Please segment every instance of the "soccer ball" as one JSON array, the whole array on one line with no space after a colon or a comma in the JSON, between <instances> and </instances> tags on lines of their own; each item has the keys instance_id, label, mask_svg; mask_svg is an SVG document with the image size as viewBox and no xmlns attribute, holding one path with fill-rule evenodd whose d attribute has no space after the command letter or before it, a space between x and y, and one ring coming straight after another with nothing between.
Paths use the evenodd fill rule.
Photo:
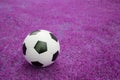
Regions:
<instances>
[{"instance_id":1,"label":"soccer ball","mask_svg":"<svg viewBox=\"0 0 120 80\"><path fill-rule=\"evenodd\" d=\"M32 65L36 66L45 67L53 63L54 63L54 62L59 54L60 50L60 45L58 39L50 32L46 30L38 30L36 31L35 31L29 34L25 39L23 43L23 48L22 46L24 56L27 61Z\"/></svg>"}]
</instances>

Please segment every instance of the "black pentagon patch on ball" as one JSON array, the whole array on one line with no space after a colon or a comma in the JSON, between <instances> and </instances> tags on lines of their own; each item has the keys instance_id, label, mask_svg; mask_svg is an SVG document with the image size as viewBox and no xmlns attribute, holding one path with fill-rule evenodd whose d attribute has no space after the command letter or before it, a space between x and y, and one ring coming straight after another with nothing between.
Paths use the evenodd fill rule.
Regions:
<instances>
[{"instance_id":1,"label":"black pentagon patch on ball","mask_svg":"<svg viewBox=\"0 0 120 80\"><path fill-rule=\"evenodd\" d=\"M36 45L35 45L34 49L40 54L47 51L47 43L42 41L37 41Z\"/></svg>"},{"instance_id":2,"label":"black pentagon patch on ball","mask_svg":"<svg viewBox=\"0 0 120 80\"><path fill-rule=\"evenodd\" d=\"M50 34L51 38L55 40L56 41L58 41L56 37L51 33Z\"/></svg>"},{"instance_id":3,"label":"black pentagon patch on ball","mask_svg":"<svg viewBox=\"0 0 120 80\"><path fill-rule=\"evenodd\" d=\"M42 67L43 65L43 64L37 61L33 62L32 63L31 61L32 65Z\"/></svg>"},{"instance_id":4,"label":"black pentagon patch on ball","mask_svg":"<svg viewBox=\"0 0 120 80\"><path fill-rule=\"evenodd\" d=\"M23 51L23 54L26 55L26 48L27 50L25 43L24 43L22 47Z\"/></svg>"},{"instance_id":5,"label":"black pentagon patch on ball","mask_svg":"<svg viewBox=\"0 0 120 80\"><path fill-rule=\"evenodd\" d=\"M39 30L35 31L33 31L33 32L29 34L31 35L35 35L41 31Z\"/></svg>"},{"instance_id":6,"label":"black pentagon patch on ball","mask_svg":"<svg viewBox=\"0 0 120 80\"><path fill-rule=\"evenodd\" d=\"M53 57L52 61L55 61L59 53L58 50L53 56Z\"/></svg>"}]
</instances>

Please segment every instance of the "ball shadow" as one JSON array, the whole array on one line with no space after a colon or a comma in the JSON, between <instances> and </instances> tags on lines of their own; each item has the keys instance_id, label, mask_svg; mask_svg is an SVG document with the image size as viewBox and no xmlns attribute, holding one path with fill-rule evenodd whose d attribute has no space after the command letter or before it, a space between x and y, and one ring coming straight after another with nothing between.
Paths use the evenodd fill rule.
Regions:
<instances>
[{"instance_id":1,"label":"ball shadow","mask_svg":"<svg viewBox=\"0 0 120 80\"><path fill-rule=\"evenodd\" d=\"M40 67L34 66L25 61L22 65L21 68L24 68L22 69L28 72L31 71L37 71L39 73L40 72L44 72L44 75L46 73L47 74L49 72L53 72L54 70L59 68L59 64L56 62L46 67Z\"/></svg>"}]
</instances>

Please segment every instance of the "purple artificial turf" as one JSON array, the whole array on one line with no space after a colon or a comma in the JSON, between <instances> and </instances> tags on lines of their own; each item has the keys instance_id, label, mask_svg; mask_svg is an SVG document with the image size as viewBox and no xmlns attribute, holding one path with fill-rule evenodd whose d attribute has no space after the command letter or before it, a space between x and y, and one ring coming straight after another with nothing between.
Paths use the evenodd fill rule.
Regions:
<instances>
[{"instance_id":1,"label":"purple artificial turf","mask_svg":"<svg viewBox=\"0 0 120 80\"><path fill-rule=\"evenodd\" d=\"M0 0L0 80L120 80L120 0ZM43 29L48 30L54 33L58 38L60 42L61 46L61 52L58 58L54 64L48 67L44 68L36 68L32 66L27 63L23 56L22 49L22 45L23 41L27 34L33 31L39 29Z\"/></svg>"}]
</instances>

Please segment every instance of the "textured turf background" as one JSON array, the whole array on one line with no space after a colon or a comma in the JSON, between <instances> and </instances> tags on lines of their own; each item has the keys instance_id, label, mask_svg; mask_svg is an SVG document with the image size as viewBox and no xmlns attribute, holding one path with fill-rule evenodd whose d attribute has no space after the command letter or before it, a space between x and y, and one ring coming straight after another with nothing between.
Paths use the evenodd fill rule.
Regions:
<instances>
[{"instance_id":1,"label":"textured turf background","mask_svg":"<svg viewBox=\"0 0 120 80\"><path fill-rule=\"evenodd\" d=\"M120 80L120 0L58 0L4 0L0 0L0 80ZM28 33L38 29L44 29L48 30L52 32L57 36L60 41L61 45L61 54L58 58L55 64L48 67L39 69L32 66L27 63L23 56L22 49L22 43L24 39Z\"/></svg>"}]
</instances>

